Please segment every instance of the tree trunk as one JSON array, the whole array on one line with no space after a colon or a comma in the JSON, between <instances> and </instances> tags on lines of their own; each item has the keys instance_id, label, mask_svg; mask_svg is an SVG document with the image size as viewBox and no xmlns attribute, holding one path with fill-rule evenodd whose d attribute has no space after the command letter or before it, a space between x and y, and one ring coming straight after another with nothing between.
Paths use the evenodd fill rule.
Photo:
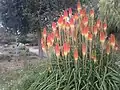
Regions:
<instances>
[{"instance_id":1,"label":"tree trunk","mask_svg":"<svg viewBox=\"0 0 120 90\"><path fill-rule=\"evenodd\" d=\"M43 58L43 52L41 42L41 32L38 28L37 33L38 44L39 52L39 57L42 58Z\"/></svg>"}]
</instances>

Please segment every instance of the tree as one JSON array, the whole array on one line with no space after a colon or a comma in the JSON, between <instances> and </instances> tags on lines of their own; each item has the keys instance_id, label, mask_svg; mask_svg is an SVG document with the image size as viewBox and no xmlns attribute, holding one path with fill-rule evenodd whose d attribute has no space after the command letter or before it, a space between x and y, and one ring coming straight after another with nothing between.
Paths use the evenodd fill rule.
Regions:
<instances>
[{"instance_id":1,"label":"tree","mask_svg":"<svg viewBox=\"0 0 120 90\"><path fill-rule=\"evenodd\" d=\"M40 57L44 56L43 55L43 52L42 52L40 40L41 36L41 32L42 28L46 26L46 25L50 26L50 24L52 21L56 21L63 9L68 8L72 6L75 6L75 3L77 3L77 0L3 0L2 3L2 10L1 8L2 14L2 20L3 24L6 28L9 31L17 34L17 32L20 32L21 35L26 33L29 32L37 32L38 36L38 40L39 52Z\"/></svg>"},{"instance_id":2,"label":"tree","mask_svg":"<svg viewBox=\"0 0 120 90\"><path fill-rule=\"evenodd\" d=\"M1 12L2 22L3 26L10 32L17 35L19 33L17 33L18 31L21 35L27 33L29 29L27 19L23 14L24 6L25 2L24 4L24 0L2 0L1 3L1 10L2 14Z\"/></svg>"}]
</instances>

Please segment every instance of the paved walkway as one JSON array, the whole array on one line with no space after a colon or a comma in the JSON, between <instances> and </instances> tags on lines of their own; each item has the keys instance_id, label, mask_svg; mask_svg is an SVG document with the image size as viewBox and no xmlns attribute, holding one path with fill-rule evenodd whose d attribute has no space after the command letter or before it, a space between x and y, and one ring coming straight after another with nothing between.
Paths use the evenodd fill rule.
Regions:
<instances>
[{"instance_id":1,"label":"paved walkway","mask_svg":"<svg viewBox=\"0 0 120 90\"><path fill-rule=\"evenodd\" d=\"M37 46L26 46L27 50L28 48L30 53L31 52L37 55L39 55L39 50ZM44 57L48 57L47 56L44 52L43 55Z\"/></svg>"},{"instance_id":2,"label":"paved walkway","mask_svg":"<svg viewBox=\"0 0 120 90\"><path fill-rule=\"evenodd\" d=\"M29 46L27 46L25 47L30 50L28 51L34 53L37 55L39 55L39 51L37 47Z\"/></svg>"}]
</instances>

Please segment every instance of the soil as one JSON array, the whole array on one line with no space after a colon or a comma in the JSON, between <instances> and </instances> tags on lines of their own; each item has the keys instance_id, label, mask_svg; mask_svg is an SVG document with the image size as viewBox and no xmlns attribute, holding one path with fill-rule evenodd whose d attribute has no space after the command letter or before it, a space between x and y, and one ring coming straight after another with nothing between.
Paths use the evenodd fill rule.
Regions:
<instances>
[{"instance_id":1,"label":"soil","mask_svg":"<svg viewBox=\"0 0 120 90\"><path fill-rule=\"evenodd\" d=\"M5 46L0 46L0 52L1 50L0 55L0 73L8 72L12 70L15 70L23 68L29 64L36 64L40 61L38 56L36 54L32 53L25 49L21 48L19 48L19 51L17 55L16 54L16 49L11 46L3 47Z\"/></svg>"}]
</instances>

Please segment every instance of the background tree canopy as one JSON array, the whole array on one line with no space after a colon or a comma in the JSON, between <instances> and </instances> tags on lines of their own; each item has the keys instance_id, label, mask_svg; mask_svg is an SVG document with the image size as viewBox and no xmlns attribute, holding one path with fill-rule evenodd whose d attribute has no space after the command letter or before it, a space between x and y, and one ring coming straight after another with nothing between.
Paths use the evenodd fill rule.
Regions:
<instances>
[{"instance_id":1,"label":"background tree canopy","mask_svg":"<svg viewBox=\"0 0 120 90\"><path fill-rule=\"evenodd\" d=\"M21 35L26 35L27 33L36 32L37 32L38 36L39 53L40 52L42 51L41 48L40 40L41 36L40 34L43 27L45 27L47 25L49 26L51 22L56 21L63 9L71 7L74 9L75 6L77 2L77 0L1 0L1 5L0 12L1 10L2 23L4 27L5 27L7 31L16 35L17 35L19 31L20 36Z\"/></svg>"}]
</instances>

